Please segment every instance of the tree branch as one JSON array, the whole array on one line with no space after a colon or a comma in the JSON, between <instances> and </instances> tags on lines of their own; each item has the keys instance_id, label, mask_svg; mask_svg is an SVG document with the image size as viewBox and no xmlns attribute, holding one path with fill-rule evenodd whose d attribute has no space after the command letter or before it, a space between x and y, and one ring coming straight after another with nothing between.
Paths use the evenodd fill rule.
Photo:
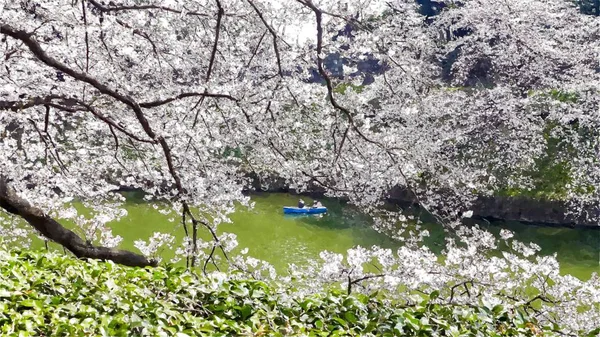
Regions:
<instances>
[{"instance_id":1,"label":"tree branch","mask_svg":"<svg viewBox=\"0 0 600 337\"><path fill-rule=\"evenodd\" d=\"M182 93L176 96L160 100L139 103L139 106L143 108L152 108L160 106L181 99L191 97L204 97L219 98L223 98L228 99L234 101L239 101L238 99L227 94L223 94L203 92L202 93L198 92L185 92L187 93Z\"/></svg>"},{"instance_id":2,"label":"tree branch","mask_svg":"<svg viewBox=\"0 0 600 337\"><path fill-rule=\"evenodd\" d=\"M221 27L222 18L225 12L219 0L216 0L218 10L215 29L215 38L212 49L205 81L208 82L210 78L214 64L215 59L218 46L219 39Z\"/></svg>"},{"instance_id":3,"label":"tree branch","mask_svg":"<svg viewBox=\"0 0 600 337\"><path fill-rule=\"evenodd\" d=\"M277 34L273 28L266 21L264 17L252 0L247 0L250 5L255 11L262 22L268 30L272 36L272 41L274 50L276 57L278 68L278 73L280 77L283 77L283 72L281 62L281 58L277 41L279 38ZM284 43L286 42L282 40Z\"/></svg>"},{"instance_id":4,"label":"tree branch","mask_svg":"<svg viewBox=\"0 0 600 337\"><path fill-rule=\"evenodd\" d=\"M101 4L97 1L93 0L88 0L92 5L102 12L113 12L131 10L161 10L180 14L183 13L186 15L199 16L208 17L209 14L192 11L180 10L165 6L155 5L113 5L109 7Z\"/></svg>"},{"instance_id":5,"label":"tree branch","mask_svg":"<svg viewBox=\"0 0 600 337\"><path fill-rule=\"evenodd\" d=\"M135 100L101 83L96 79L86 74L77 71L56 60L48 55L41 47L39 43L32 38L32 34L14 28L5 24L0 24L0 34L4 34L22 41L39 60L51 67L64 72L77 80L90 84L102 93L130 107L134 112L138 121L147 135L152 139L153 143L160 144L166 160L169 172L173 179L179 195L183 197L186 192L181 182L180 177L173 164L171 150L164 138L159 136L153 131L140 106ZM187 211L187 215L194 221L194 217L185 201L182 202ZM209 230L218 244L219 242L215 232L208 225L203 223ZM219 245L225 256L227 259L227 255L222 246ZM224 10L220 8L221 16Z\"/></svg>"},{"instance_id":6,"label":"tree branch","mask_svg":"<svg viewBox=\"0 0 600 337\"><path fill-rule=\"evenodd\" d=\"M51 218L40 209L31 205L25 200L18 196L14 189L9 186L8 179L4 176L0 175L0 207L9 213L19 216L26 220L29 224L47 238L61 245L70 251L79 258L87 258L105 260L109 260L122 265L141 267L150 266L155 266L159 263L155 260L151 260L139 254L124 250L91 245L86 242L72 231L64 227L58 222Z\"/></svg>"},{"instance_id":7,"label":"tree branch","mask_svg":"<svg viewBox=\"0 0 600 337\"><path fill-rule=\"evenodd\" d=\"M16 112L22 110L36 106L47 105L51 103L55 100L63 100L61 103L68 107L76 106L76 102L64 98L64 97L57 95L50 95L45 97L37 97L29 98L23 101L0 101L0 110L8 110Z\"/></svg>"},{"instance_id":8,"label":"tree branch","mask_svg":"<svg viewBox=\"0 0 600 337\"><path fill-rule=\"evenodd\" d=\"M107 124L108 126L116 129L130 138L140 142L153 144L158 143L154 140L146 139L137 136L116 123L115 121L99 112L99 111L90 105L76 98L71 98L58 95L51 95L44 97L34 97L24 101L0 101L0 111L3 110L19 111L36 106L41 106L41 105L53 107L57 109L73 113L84 111L88 111L98 119ZM54 103L55 100L61 104Z\"/></svg>"},{"instance_id":9,"label":"tree branch","mask_svg":"<svg viewBox=\"0 0 600 337\"><path fill-rule=\"evenodd\" d=\"M352 285L357 284L360 282L371 279L378 278L382 278L386 276L386 274L373 274L371 275L367 275L357 279L351 280L350 274L349 276L348 274L348 279L347 294L350 295L352 290Z\"/></svg>"},{"instance_id":10,"label":"tree branch","mask_svg":"<svg viewBox=\"0 0 600 337\"><path fill-rule=\"evenodd\" d=\"M83 19L85 27L85 31L84 35L86 50L86 61L85 72L88 73L89 71L89 55L90 57L89 42L88 32L87 25L88 27L87 17L87 13L86 9L85 2L82 1L81 5L82 7Z\"/></svg>"},{"instance_id":11,"label":"tree branch","mask_svg":"<svg viewBox=\"0 0 600 337\"><path fill-rule=\"evenodd\" d=\"M324 13L331 15L330 13L325 13L320 9L310 0L296 0L296 1L312 10L315 14L317 33L317 44L316 48L318 73L324 78L326 84L328 95L328 99L333 107L343 113L347 118L352 130L356 132L358 136L367 142L381 148L387 154L390 159L398 168L399 173L405 181L408 188L416 198L418 204L430 213L436 215L430 211L421 200L415 189L410 182L400 167L398 162L391 151L392 149L388 148L383 144L366 136L356 124L351 111L338 103L334 96L334 91L333 82L324 67L323 54L323 34L322 17ZM445 224L445 221L439 217L435 216L441 223ZM349 138L346 134L345 138Z\"/></svg>"},{"instance_id":12,"label":"tree branch","mask_svg":"<svg viewBox=\"0 0 600 337\"><path fill-rule=\"evenodd\" d=\"M22 30L18 30L6 24L0 24L0 33L7 35L18 40L22 41L37 58L44 63L49 66L65 73L77 80L90 84L103 94L107 95L128 106L132 109L143 128L150 138L155 139L156 135L151 128L139 105L131 98L118 92L118 91L107 86L101 83L96 79L84 73L75 70L51 57L44 51L39 43L32 38L32 34Z\"/></svg>"}]
</instances>

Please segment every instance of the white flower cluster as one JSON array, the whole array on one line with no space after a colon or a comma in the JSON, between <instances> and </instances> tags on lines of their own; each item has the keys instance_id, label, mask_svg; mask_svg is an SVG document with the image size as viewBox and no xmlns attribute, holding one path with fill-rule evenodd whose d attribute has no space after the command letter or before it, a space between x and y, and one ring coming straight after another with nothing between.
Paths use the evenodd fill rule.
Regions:
<instances>
[{"instance_id":1,"label":"white flower cluster","mask_svg":"<svg viewBox=\"0 0 600 337\"><path fill-rule=\"evenodd\" d=\"M513 298L527 302L526 288L536 287L545 300L541 316L575 330L599 325L598 275L585 282L559 274L555 257L538 257L539 246L516 242L509 231L501 232L502 244L483 230L463 228L461 221L474 216L473 201L503 188L533 193L538 186L530 172L537 170L541 158L561 169L565 183L550 195L565 200L567 218L599 223L600 75L598 68L600 19L582 14L567 0L437 1L445 5L438 15L424 17L413 0L317 1L221 0L222 13L212 1L155 1L155 6L139 6L138 1L36 1L4 1L0 7L0 181L44 214L74 222L78 234L93 242L114 248L123 240L109 230L115 221L125 216L122 196L113 192L119 188L139 188L173 224L181 220L189 236L174 248L179 259L219 264L238 245L235 236L218 231L237 207L251 204L244 191L250 186L265 188L283 181L299 190L323 188L328 196L344 198L375 218L375 228L407 244L396 252L378 248L356 247L345 256L327 252L307 266L291 266L289 278L305 281L306 290L341 281L351 291L382 289L440 290L442 300L498 303ZM445 223L450 236L440 259L420 245L427 233L416 220L398 212L381 210L382 202L393 190ZM170 234L155 233L151 238L134 242L144 255L153 256L176 242ZM274 277L271 268L246 256L229 258L229 262L258 275ZM5 241L25 235L18 227L1 222L0 233ZM502 255L491 253L499 243L513 250ZM83 202L87 212L80 212L69 204L76 199ZM410 300L410 291L397 294Z\"/></svg>"},{"instance_id":2,"label":"white flower cluster","mask_svg":"<svg viewBox=\"0 0 600 337\"><path fill-rule=\"evenodd\" d=\"M163 233L155 232L151 238L147 242L142 240L135 240L134 245L142 254L160 259L160 256L157 254L158 250L164 246L172 249L172 245L175 239L172 235Z\"/></svg>"}]
</instances>

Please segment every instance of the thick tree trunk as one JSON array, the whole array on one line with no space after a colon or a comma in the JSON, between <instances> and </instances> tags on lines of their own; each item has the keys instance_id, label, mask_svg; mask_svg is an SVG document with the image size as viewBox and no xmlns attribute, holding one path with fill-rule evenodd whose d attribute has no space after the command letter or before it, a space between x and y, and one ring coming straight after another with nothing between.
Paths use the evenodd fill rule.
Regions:
<instances>
[{"instance_id":1,"label":"thick tree trunk","mask_svg":"<svg viewBox=\"0 0 600 337\"><path fill-rule=\"evenodd\" d=\"M98 246L90 245L72 231L66 228L55 220L51 218L40 209L31 205L25 200L18 196L14 189L9 186L9 182L5 177L0 175L0 207L9 213L20 216L47 238L61 245L70 251L76 256L80 258L88 258L104 260L109 260L122 265L143 267L146 266L157 266L157 261L149 259L141 255L129 251Z\"/></svg>"}]
</instances>

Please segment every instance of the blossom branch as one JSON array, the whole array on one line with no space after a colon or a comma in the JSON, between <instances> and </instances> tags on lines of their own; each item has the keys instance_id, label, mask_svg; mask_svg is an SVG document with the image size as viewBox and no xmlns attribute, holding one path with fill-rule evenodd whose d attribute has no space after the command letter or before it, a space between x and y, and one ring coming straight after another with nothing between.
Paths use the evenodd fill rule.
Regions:
<instances>
[{"instance_id":1,"label":"blossom branch","mask_svg":"<svg viewBox=\"0 0 600 337\"><path fill-rule=\"evenodd\" d=\"M36 124L32 119L28 119L38 134L40 138L44 144L47 151L49 150L55 160L60 168L62 172L68 171L68 170L64 163L61 159L57 149L54 143L50 137L48 136L46 132L42 133L39 129ZM48 143L46 139L47 137L52 146L52 150L50 150L50 145Z\"/></svg>"},{"instance_id":2,"label":"blossom branch","mask_svg":"<svg viewBox=\"0 0 600 337\"><path fill-rule=\"evenodd\" d=\"M178 100L191 97L200 97L221 98L228 99L236 102L240 100L232 96L227 94L212 93L206 92L199 93L201 92L185 92L173 97L167 98L166 99L139 103L139 106L143 108L151 108L158 107L165 104Z\"/></svg>"},{"instance_id":3,"label":"blossom branch","mask_svg":"<svg viewBox=\"0 0 600 337\"><path fill-rule=\"evenodd\" d=\"M270 33L272 35L272 39L273 47L276 57L278 68L278 73L280 77L283 77L283 72L281 62L281 58L277 40L278 41L279 38L277 34L273 28L266 21L261 11L257 7L252 0L247 0L250 5L254 10L257 14L261 21ZM283 39L282 41L287 44Z\"/></svg>"},{"instance_id":4,"label":"blossom branch","mask_svg":"<svg viewBox=\"0 0 600 337\"><path fill-rule=\"evenodd\" d=\"M0 175L0 207L7 212L11 214L20 216L43 235L47 238L61 245L80 258L87 258L105 260L109 260L123 265L141 267L157 265L157 261L149 259L139 254L124 250L91 245L82 239L72 231L66 228L39 209L17 195L16 191L9 185L9 181L4 175Z\"/></svg>"},{"instance_id":5,"label":"blossom branch","mask_svg":"<svg viewBox=\"0 0 600 337\"><path fill-rule=\"evenodd\" d=\"M32 34L24 31L15 29L7 24L0 24L0 33L22 41L39 60L49 66L64 72L77 80L90 84L103 94L107 95L128 106L133 110L138 121L147 135L156 143L160 144L161 148L166 160L169 172L175 183L175 186L181 198L186 192L181 182L179 175L174 166L171 150L166 141L163 137L159 137L152 129L139 104L131 98L122 94L100 82L96 79L86 74L77 71L68 67L62 63L49 56L41 47L39 43L32 38ZM210 232L217 244L219 243L217 235L208 224L202 223ZM187 213L194 223L195 220L185 200L183 203ZM225 250L220 246L225 258L228 259ZM223 15L223 10L221 6L219 12ZM207 74L207 80L210 75L210 68ZM88 104L87 108L91 108Z\"/></svg>"},{"instance_id":6,"label":"blossom branch","mask_svg":"<svg viewBox=\"0 0 600 337\"><path fill-rule=\"evenodd\" d=\"M201 13L196 11L191 11L175 9L170 7L158 5L115 5L115 4L107 6L102 5L98 1L94 0L86 0L96 8L102 12L113 12L135 10L161 10L179 14L183 14L187 15L196 16L208 17L209 15L205 13Z\"/></svg>"}]
</instances>

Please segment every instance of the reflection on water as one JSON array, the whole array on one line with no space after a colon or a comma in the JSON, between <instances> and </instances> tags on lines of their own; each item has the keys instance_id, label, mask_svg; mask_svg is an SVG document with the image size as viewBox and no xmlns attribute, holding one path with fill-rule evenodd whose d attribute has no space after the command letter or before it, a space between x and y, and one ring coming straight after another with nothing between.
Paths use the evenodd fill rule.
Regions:
<instances>
[{"instance_id":1,"label":"reflection on water","mask_svg":"<svg viewBox=\"0 0 600 337\"><path fill-rule=\"evenodd\" d=\"M299 218L323 218L326 214L327 213L313 214L291 213L292 214L284 214L284 218L294 220L302 220Z\"/></svg>"}]
</instances>

